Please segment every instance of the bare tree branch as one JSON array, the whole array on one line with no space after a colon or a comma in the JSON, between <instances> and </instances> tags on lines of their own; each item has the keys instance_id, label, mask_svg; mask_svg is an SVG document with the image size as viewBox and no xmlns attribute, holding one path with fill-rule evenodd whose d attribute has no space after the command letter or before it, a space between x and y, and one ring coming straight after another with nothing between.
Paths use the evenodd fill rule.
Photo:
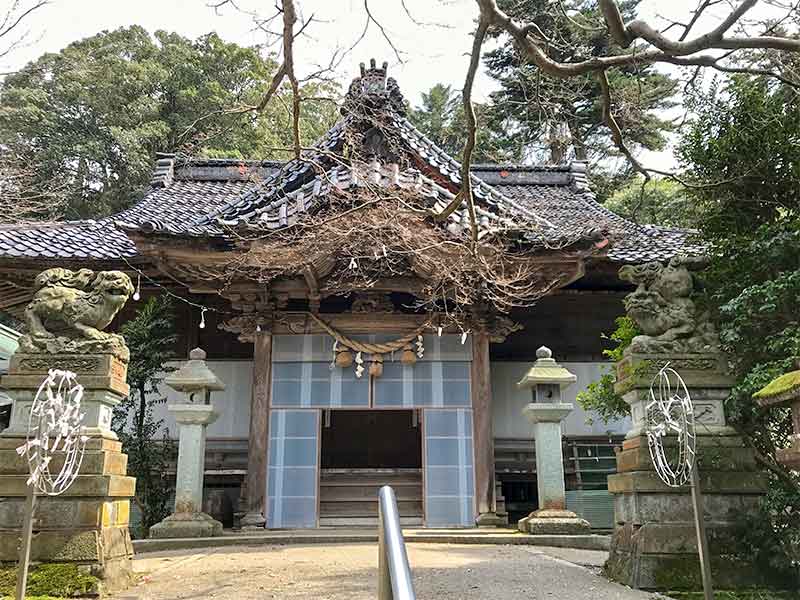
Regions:
<instances>
[{"instance_id":1,"label":"bare tree branch","mask_svg":"<svg viewBox=\"0 0 800 600\"><path fill-rule=\"evenodd\" d=\"M496 0L476 0L482 21L510 35L523 59L536 67L542 72L557 78L566 79L593 74L599 82L604 122L609 129L613 143L634 169L644 175L646 183L652 174L661 174L679 181L677 176L646 167L639 161L625 141L623 131L614 113L612 93L607 73L609 69L630 68L637 70L644 64L663 63L700 68L710 68L721 72L746 74L770 77L796 88L800 87L800 83L785 73L755 64L731 63L731 56L738 51L757 50L772 50L780 52L800 52L800 38L774 34L780 29L774 22L765 28L761 35L748 35L743 18L756 4L758 0L742 0L710 31L690 38L690 33L708 8L722 3L721 0L700 0L690 19L684 24L676 21L662 33L642 20L624 21L618 0L598 0L598 5L610 37L627 52L606 54L575 61L561 61L553 57L552 46L540 33L533 20L537 15L529 15L530 23L518 23L498 7ZM678 40L667 37L664 33L676 25L684 28ZM563 6L560 11L569 19ZM736 34L728 35L735 28Z\"/></svg>"},{"instance_id":2,"label":"bare tree branch","mask_svg":"<svg viewBox=\"0 0 800 600\"><path fill-rule=\"evenodd\" d=\"M471 55L462 95L462 99L467 125L467 135L461 163L461 188L448 206L436 215L437 220L443 220L449 217L466 200L470 217L473 244L478 241L478 228L471 182L471 158L475 147L477 130L476 117L472 100L472 89L476 72L479 65L481 48L488 28L488 23L481 20L474 35Z\"/></svg>"},{"instance_id":3,"label":"bare tree branch","mask_svg":"<svg viewBox=\"0 0 800 600\"><path fill-rule=\"evenodd\" d=\"M776 36L724 37L724 33L758 0L746 0L714 30L689 41L677 42L670 40L642 21L635 21L627 25L623 23L616 0L600 0L611 36L625 47L629 47L635 39L644 39L656 49L618 55L599 56L577 62L560 62L550 58L545 50L529 36L530 30L524 25L520 25L497 7L496 0L477 0L483 19L511 35L524 57L550 75L563 78L593 73L610 68L669 61L670 57L687 56L711 49L771 49L787 51L800 51L800 39Z\"/></svg>"},{"instance_id":4,"label":"bare tree branch","mask_svg":"<svg viewBox=\"0 0 800 600\"><path fill-rule=\"evenodd\" d=\"M299 87L294 68L294 54L293 45L295 37L294 32L294 27L297 19L293 0L282 0L283 12L283 47L284 69L292 89L292 126L293 148L295 158L300 158L301 150L301 145L299 129L300 111L300 96Z\"/></svg>"}]
</instances>

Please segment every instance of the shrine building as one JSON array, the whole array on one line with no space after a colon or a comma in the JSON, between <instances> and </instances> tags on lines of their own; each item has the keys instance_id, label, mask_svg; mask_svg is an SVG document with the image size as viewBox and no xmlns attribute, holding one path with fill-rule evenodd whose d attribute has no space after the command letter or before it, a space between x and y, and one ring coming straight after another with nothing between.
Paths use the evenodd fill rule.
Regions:
<instances>
[{"instance_id":1,"label":"shrine building","mask_svg":"<svg viewBox=\"0 0 800 600\"><path fill-rule=\"evenodd\" d=\"M612 332L630 286L616 276L621 265L667 259L696 249L687 231L634 224L603 207L590 190L584 162L546 167L474 164L469 179L474 204L464 201L461 165L409 123L398 84L374 63L352 82L341 108L341 119L311 148L287 162L159 156L143 198L127 211L102 219L0 227L0 310L21 319L37 273L51 267L121 270L129 274L139 293L118 316L116 326L130 318L148 297L168 292L176 296L177 362L197 346L207 351L208 363L227 387L212 397L222 416L209 427L205 482L212 513L230 526L232 520L274 528L372 524L378 514L373 490L382 483L395 486L403 523L431 527L471 526L496 517L513 522L537 507L531 424L521 414L532 392L517 387L543 345L578 379L562 396L568 402L606 370L603 333ZM628 422L602 423L576 406L563 425L567 506L599 528L612 528L613 509L605 478L616 470L613 449L630 426ZM164 409L165 426L173 438L178 430Z\"/></svg>"}]
</instances>

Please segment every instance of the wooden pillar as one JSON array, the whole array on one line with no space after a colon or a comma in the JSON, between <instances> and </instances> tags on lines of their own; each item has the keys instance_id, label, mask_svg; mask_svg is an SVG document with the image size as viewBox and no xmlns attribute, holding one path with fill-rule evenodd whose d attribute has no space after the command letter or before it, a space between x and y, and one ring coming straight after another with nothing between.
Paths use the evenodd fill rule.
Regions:
<instances>
[{"instance_id":1,"label":"wooden pillar","mask_svg":"<svg viewBox=\"0 0 800 600\"><path fill-rule=\"evenodd\" d=\"M495 471L491 397L491 385L489 343L489 335L485 328L479 328L473 333L472 391L473 425L473 438L475 462L474 468L476 484L476 500L478 515L476 522L479 526L494 526L504 524L503 520L497 517L496 509Z\"/></svg>"},{"instance_id":2,"label":"wooden pillar","mask_svg":"<svg viewBox=\"0 0 800 600\"><path fill-rule=\"evenodd\" d=\"M253 376L248 447L247 490L247 514L241 519L242 528L255 527L264 527L266 519L267 456L271 375L272 333L267 331L256 331L254 338Z\"/></svg>"}]
</instances>

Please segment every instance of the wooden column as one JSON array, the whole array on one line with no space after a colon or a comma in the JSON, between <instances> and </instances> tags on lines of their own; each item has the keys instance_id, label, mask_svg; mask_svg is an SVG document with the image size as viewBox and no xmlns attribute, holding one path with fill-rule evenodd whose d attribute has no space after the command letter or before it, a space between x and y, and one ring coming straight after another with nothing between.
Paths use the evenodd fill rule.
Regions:
<instances>
[{"instance_id":1,"label":"wooden column","mask_svg":"<svg viewBox=\"0 0 800 600\"><path fill-rule=\"evenodd\" d=\"M242 528L253 527L264 527L266 514L267 456L271 378L272 333L267 331L256 331L254 342L253 377L248 447L247 490L247 514L241 519Z\"/></svg>"},{"instance_id":2,"label":"wooden column","mask_svg":"<svg viewBox=\"0 0 800 600\"><path fill-rule=\"evenodd\" d=\"M493 526L504 524L496 513L495 471L491 397L491 385L489 343L489 335L485 328L478 328L473 335L472 385L473 437L475 463L474 468L476 484L477 524L481 526Z\"/></svg>"}]
</instances>

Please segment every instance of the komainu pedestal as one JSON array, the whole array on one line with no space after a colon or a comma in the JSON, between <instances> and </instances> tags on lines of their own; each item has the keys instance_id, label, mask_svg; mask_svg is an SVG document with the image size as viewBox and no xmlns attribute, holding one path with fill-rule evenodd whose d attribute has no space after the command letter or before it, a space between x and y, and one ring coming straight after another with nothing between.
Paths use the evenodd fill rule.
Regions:
<instances>
[{"instance_id":1,"label":"komainu pedestal","mask_svg":"<svg viewBox=\"0 0 800 600\"><path fill-rule=\"evenodd\" d=\"M69 369L78 373L78 382L85 387L83 401L85 432L89 437L78 477L63 495L51 497L39 496L36 503L31 554L32 563L53 562L82 564L111 589L125 586L130 578L133 551L128 527L130 499L134 495L135 479L126 475L127 455L121 452L121 444L110 429L111 409L129 392L125 381L126 365L113 355L49 355L16 353L12 358L8 375L1 381L15 401L10 427L0 435L0 564L9 565L17 561L21 527L27 490L28 466L24 456L17 455L16 448L24 443L31 403L49 368ZM56 453L54 463L60 459Z\"/></svg>"},{"instance_id":2,"label":"komainu pedestal","mask_svg":"<svg viewBox=\"0 0 800 600\"><path fill-rule=\"evenodd\" d=\"M610 476L608 482L609 491L614 494L615 524L607 570L612 578L631 587L647 589L698 589L702 587L690 487L670 488L661 481L653 468L645 432L645 408L649 401L649 390L654 375L667 362L683 377L694 404L696 425L699 477L701 485L714 584L723 589L758 582L759 575L750 564L731 559L734 546L731 535L739 520L748 512L754 511L765 490L765 478L757 468L753 452L726 423L723 405L732 385L723 354L709 352L678 355L640 354L628 353L617 366L617 390L631 407L633 426L617 455L617 474Z\"/></svg>"},{"instance_id":3,"label":"komainu pedestal","mask_svg":"<svg viewBox=\"0 0 800 600\"><path fill-rule=\"evenodd\" d=\"M106 588L121 588L130 581L132 546L128 527L131 497L134 493L135 479L126 475L127 459L116 436L110 428L113 409L129 392L126 378L129 353L121 336L103 331L134 290L126 274L115 271L95 273L85 268L75 272L54 267L38 275L35 280L36 294L24 313L29 333L20 339L20 350L11 357L8 375L2 378L2 384L14 401L10 426L0 436L0 566L16 565L27 490L28 464L15 450L25 442L31 407L38 389L51 368L76 372L78 383L85 388L80 410L84 413L82 434L88 437L78 476L70 487L60 496L37 496L34 514L31 563L68 563L77 564L102 580ZM54 453L50 469L58 469L65 458Z\"/></svg>"}]
</instances>

